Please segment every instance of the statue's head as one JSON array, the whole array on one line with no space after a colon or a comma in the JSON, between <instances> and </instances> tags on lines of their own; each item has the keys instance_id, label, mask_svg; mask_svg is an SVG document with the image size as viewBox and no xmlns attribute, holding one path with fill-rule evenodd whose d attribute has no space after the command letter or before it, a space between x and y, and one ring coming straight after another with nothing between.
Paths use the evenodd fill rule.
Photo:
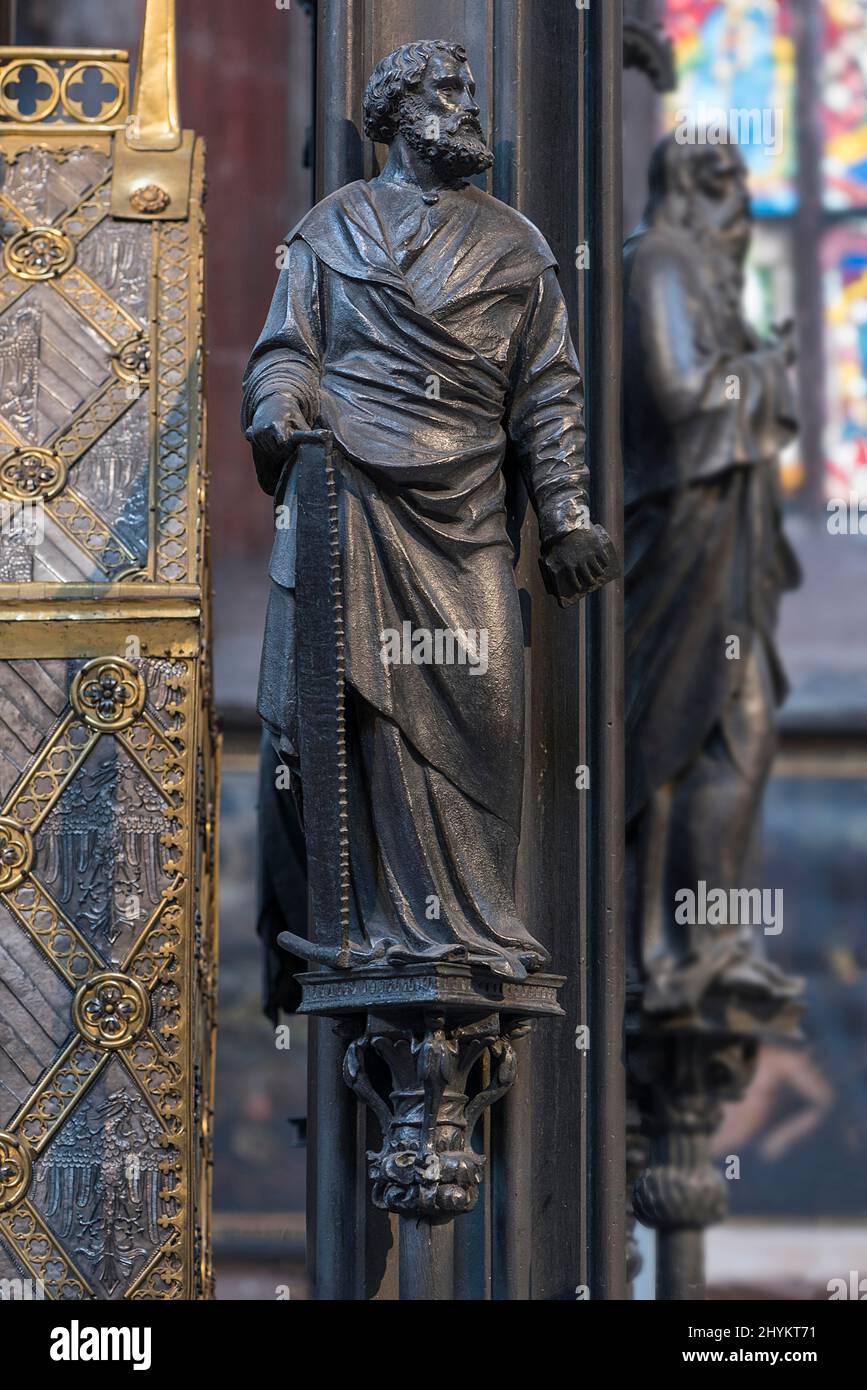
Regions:
<instances>
[{"instance_id":1,"label":"statue's head","mask_svg":"<svg viewBox=\"0 0 867 1390\"><path fill-rule=\"evenodd\" d=\"M469 177L490 167L494 163L479 121L480 110L475 98L475 83L464 47L436 39L408 43L385 57L372 74L364 96L364 123L366 135L376 142L390 145L400 135L414 151L426 158L440 177L447 181Z\"/></svg>"},{"instance_id":2,"label":"statue's head","mask_svg":"<svg viewBox=\"0 0 867 1390\"><path fill-rule=\"evenodd\" d=\"M671 133L659 143L652 156L649 174L650 200L648 206L648 220L661 210L666 220L687 227L699 237L707 235L724 242L738 258L745 253L749 243L752 220L746 166L737 144L728 142L704 143L684 142Z\"/></svg>"}]
</instances>

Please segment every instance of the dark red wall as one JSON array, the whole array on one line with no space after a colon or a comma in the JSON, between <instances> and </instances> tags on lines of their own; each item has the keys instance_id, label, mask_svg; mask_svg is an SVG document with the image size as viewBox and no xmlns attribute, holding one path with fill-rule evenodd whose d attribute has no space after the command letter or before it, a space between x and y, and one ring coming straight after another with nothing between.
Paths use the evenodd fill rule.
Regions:
<instances>
[{"instance_id":1,"label":"dark red wall","mask_svg":"<svg viewBox=\"0 0 867 1390\"><path fill-rule=\"evenodd\" d=\"M284 11L269 0L184 0L178 8L182 121L206 137L208 158L208 256L207 263L209 450L212 481L211 516L214 547L224 555L266 550L273 529L269 502L257 489L247 446L239 430L240 381L246 359L264 321L276 278L276 247L309 204L310 175L302 166L306 131L310 121L311 83L310 24L299 3Z\"/></svg>"}]
</instances>

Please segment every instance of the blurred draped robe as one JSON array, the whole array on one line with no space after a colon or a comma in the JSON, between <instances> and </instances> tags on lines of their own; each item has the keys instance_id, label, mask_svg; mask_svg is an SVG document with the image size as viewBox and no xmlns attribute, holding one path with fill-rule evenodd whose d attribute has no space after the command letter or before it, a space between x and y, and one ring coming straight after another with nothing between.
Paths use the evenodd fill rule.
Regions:
<instances>
[{"instance_id":1,"label":"blurred draped robe","mask_svg":"<svg viewBox=\"0 0 867 1390\"><path fill-rule=\"evenodd\" d=\"M434 203L425 203L418 187L375 180L348 185L316 206L287 238L288 251L269 315L245 375L243 423L249 426L260 403L275 394L290 406L298 428L325 427L334 434L340 476L340 521L346 603L353 941L384 946L386 965L441 959L473 961L519 979L548 959L518 917L514 897L524 758L523 629L507 526L505 456L509 443L538 515L543 543L578 526L586 499L582 384L552 253L540 233L518 213L471 185L442 190ZM295 480L290 466L279 481L262 456L255 458L260 480L285 508L271 559L272 588L260 682L259 712L289 762L298 752L295 664ZM468 664L384 665L381 655L385 630L401 631L406 621L416 630L488 633L488 671L475 675Z\"/></svg>"},{"instance_id":2,"label":"blurred draped robe","mask_svg":"<svg viewBox=\"0 0 867 1390\"><path fill-rule=\"evenodd\" d=\"M705 991L723 979L751 991L791 992L781 976L757 956L757 930L678 926L674 916L678 889L742 887L756 818L775 749L775 709L787 690L774 639L780 593L798 583L798 564L781 530L777 457L797 431L788 373L780 351L760 343L741 315L739 267L728 249L686 228L643 223L626 243L624 398L629 901L632 988L646 978L645 1008L663 1013L697 1009ZM740 640L740 659L727 658L731 636Z\"/></svg>"}]
</instances>

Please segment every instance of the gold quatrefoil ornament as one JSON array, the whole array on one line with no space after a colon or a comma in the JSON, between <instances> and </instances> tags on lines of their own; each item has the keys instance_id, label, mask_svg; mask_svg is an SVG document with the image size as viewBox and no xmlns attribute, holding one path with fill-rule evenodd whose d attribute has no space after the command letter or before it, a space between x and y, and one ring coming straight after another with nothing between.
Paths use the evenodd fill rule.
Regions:
<instances>
[{"instance_id":1,"label":"gold quatrefoil ornament","mask_svg":"<svg viewBox=\"0 0 867 1390\"><path fill-rule=\"evenodd\" d=\"M72 1015L75 1026L84 1039L93 1044L110 1049L120 1048L135 1040L146 1029L150 1012L148 997L140 983L131 977L111 971L94 976L79 989L73 1002Z\"/></svg>"},{"instance_id":2,"label":"gold quatrefoil ornament","mask_svg":"<svg viewBox=\"0 0 867 1390\"><path fill-rule=\"evenodd\" d=\"M75 259L75 248L73 242L63 233L51 227L33 227L19 232L8 241L4 248L4 261L7 269L18 278L33 281L44 281L58 277L71 267Z\"/></svg>"},{"instance_id":3,"label":"gold quatrefoil ornament","mask_svg":"<svg viewBox=\"0 0 867 1390\"><path fill-rule=\"evenodd\" d=\"M0 462L0 497L13 501L28 502L44 501L52 498L62 491L67 479L67 465L61 457L49 450L33 446L22 446L15 449Z\"/></svg>"},{"instance_id":4,"label":"gold quatrefoil ornament","mask_svg":"<svg viewBox=\"0 0 867 1390\"><path fill-rule=\"evenodd\" d=\"M33 846L31 837L27 829L15 821L5 817L0 817L0 893L12 891L23 881L31 867L33 859Z\"/></svg>"},{"instance_id":5,"label":"gold quatrefoil ornament","mask_svg":"<svg viewBox=\"0 0 867 1390\"><path fill-rule=\"evenodd\" d=\"M7 1211L19 1203L25 1196L30 1183L32 1171L32 1162L29 1150L25 1143L16 1136L0 1130L0 1212Z\"/></svg>"},{"instance_id":6,"label":"gold quatrefoil ornament","mask_svg":"<svg viewBox=\"0 0 867 1390\"><path fill-rule=\"evenodd\" d=\"M73 708L89 726L102 732L115 732L127 727L136 720L144 708L146 689L143 678L132 665L120 658L98 658L85 664L77 674L71 686L70 697Z\"/></svg>"}]
</instances>

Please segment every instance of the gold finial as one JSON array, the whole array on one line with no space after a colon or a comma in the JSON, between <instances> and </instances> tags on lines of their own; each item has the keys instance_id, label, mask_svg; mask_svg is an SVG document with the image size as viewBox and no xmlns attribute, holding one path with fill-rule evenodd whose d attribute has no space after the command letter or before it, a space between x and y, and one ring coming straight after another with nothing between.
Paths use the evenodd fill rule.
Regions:
<instances>
[{"instance_id":1,"label":"gold finial","mask_svg":"<svg viewBox=\"0 0 867 1390\"><path fill-rule=\"evenodd\" d=\"M127 131L127 143L131 148L141 150L169 150L178 148L182 139L178 108L175 12L175 0L147 0L132 110Z\"/></svg>"}]
</instances>

